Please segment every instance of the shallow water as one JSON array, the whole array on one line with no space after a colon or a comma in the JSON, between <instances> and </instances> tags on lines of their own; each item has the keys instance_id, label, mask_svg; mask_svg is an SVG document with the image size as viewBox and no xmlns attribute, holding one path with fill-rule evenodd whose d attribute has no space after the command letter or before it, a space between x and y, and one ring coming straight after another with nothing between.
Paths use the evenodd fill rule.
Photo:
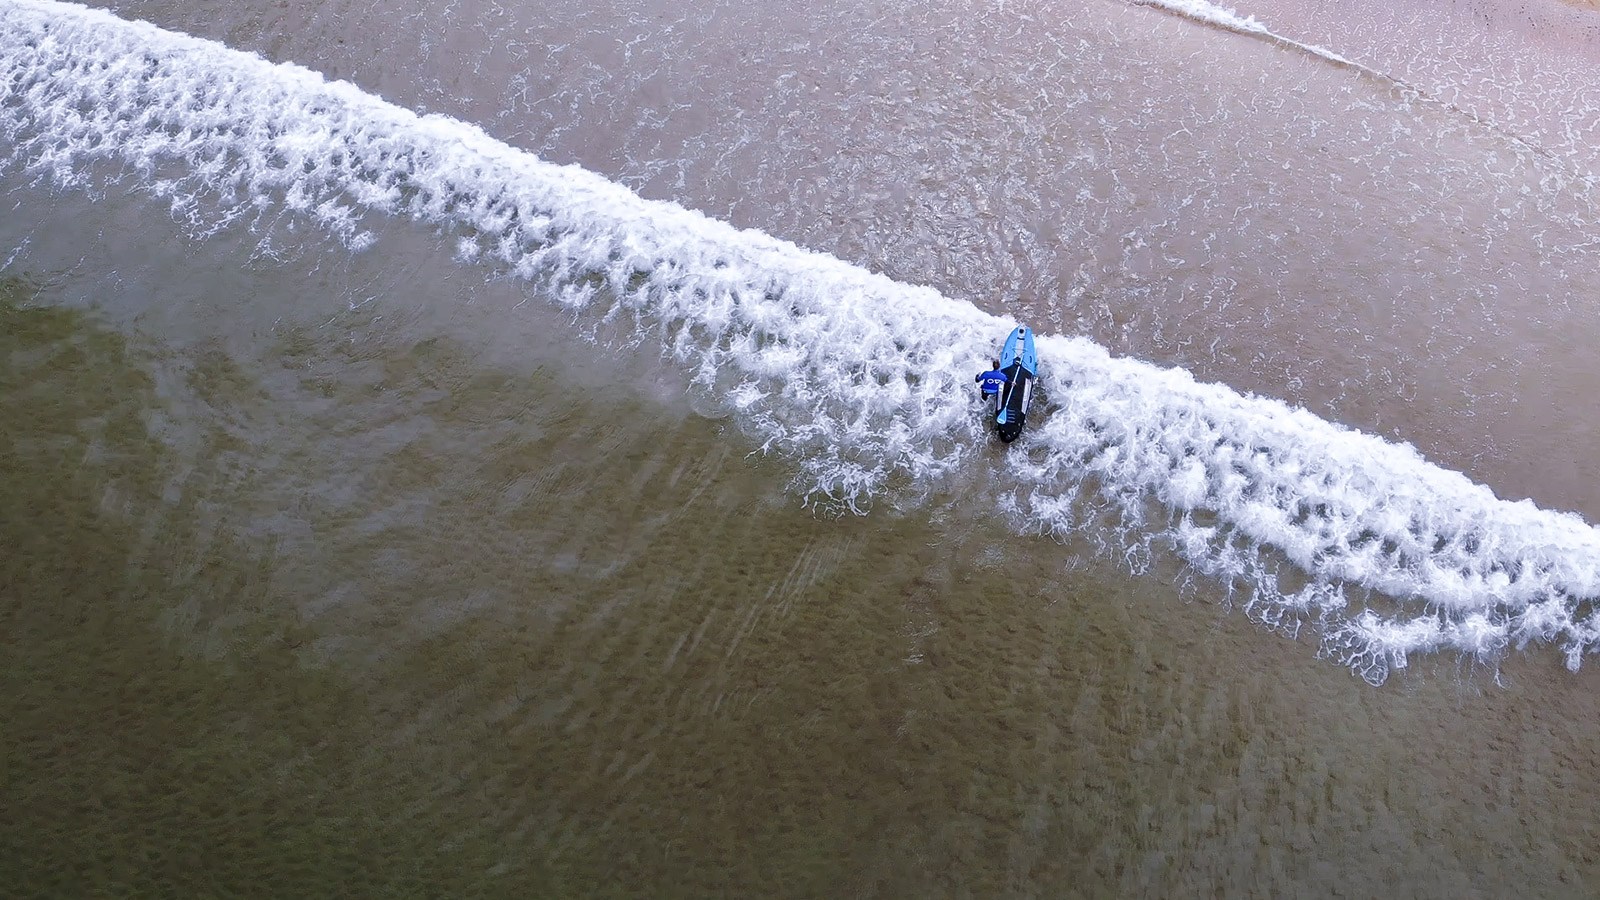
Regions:
<instances>
[{"instance_id":1,"label":"shallow water","mask_svg":"<svg viewBox=\"0 0 1600 900\"><path fill-rule=\"evenodd\" d=\"M783 473L732 450L715 424L622 399L603 441L578 437L593 419L562 408L562 378L487 366L447 340L399 345L295 335L262 355L280 371L266 379L217 350L182 355L130 345L87 316L19 305L15 286L7 303L7 430L33 436L8 461L8 516L8 632L17 639L7 681L11 882L46 892L169 888L253 893L320 892L335 884L423 893L489 889L561 894L646 890L777 893L1315 892L1461 894L1512 881L1560 893L1591 873L1595 858L1583 828L1595 766L1592 667L1575 677L1517 663L1495 684L1486 672L1435 664L1376 691L1307 652L1152 578L1131 581L1087 559L1063 572L1055 541L1014 537L959 508L837 519L810 515L777 490ZM390 440L402 407L411 439Z\"/></svg>"},{"instance_id":2,"label":"shallow water","mask_svg":"<svg viewBox=\"0 0 1600 900\"><path fill-rule=\"evenodd\" d=\"M1327 658L1311 621L1296 641L1270 629L1252 586L1210 579L1080 491L1073 530L1037 511L995 515L989 497L1048 451L1049 427L1082 412L1089 387L1060 378L1035 442L1006 452L951 424L911 459L957 460L948 472L891 466L852 516L803 502L833 464L871 466L890 439L826 456L803 430L845 415L835 400L723 402L717 380L797 357L792 379L869 405L860 422L893 430L897 384L930 422L945 414L882 355L877 388L826 381L829 347L799 357L693 338L705 317L663 326L553 301L551 284L463 257L460 225L366 212L362 253L269 190L262 214L217 227L226 202L157 185L183 171L102 158L70 189L13 166L2 168L4 451L7 721L0 875L26 892L326 893L332 886L399 893L1080 894L1569 894L1594 878L1594 666L1570 674L1544 645L1475 658L1415 652L1376 690ZM1305 53L1158 11L1107 3L1081 7L733 10L422 8L406 19L363 3L212 11L154 4L121 11L348 78L396 103L477 121L498 138L961 300L1296 403L1342 423L1404 440L1502 493L1593 515L1584 419L1562 397L1585 391L1590 263L1574 243L1589 226L1578 151L1543 157L1470 118ZM917 295L780 255L762 278L832 278L891 305L926 303L928 331L978 319ZM659 349L658 331L723 364L711 381ZM1307 19L1272 23L1291 39L1333 43ZM1059 344L1061 370L1098 372L1077 345ZM966 358L923 354L935 386Z\"/></svg>"}]
</instances>

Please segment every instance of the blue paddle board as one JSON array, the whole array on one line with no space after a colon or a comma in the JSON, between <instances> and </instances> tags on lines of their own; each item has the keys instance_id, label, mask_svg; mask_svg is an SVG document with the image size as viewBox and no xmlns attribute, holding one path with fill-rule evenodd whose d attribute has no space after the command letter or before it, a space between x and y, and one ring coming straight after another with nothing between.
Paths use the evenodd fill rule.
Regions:
<instances>
[{"instance_id":1,"label":"blue paddle board","mask_svg":"<svg viewBox=\"0 0 1600 900\"><path fill-rule=\"evenodd\" d=\"M1001 369L1004 370L1020 360L1023 366L1032 376L1037 377L1038 366L1032 331L1024 326L1019 326L1011 331L1006 337L1000 359Z\"/></svg>"},{"instance_id":2,"label":"blue paddle board","mask_svg":"<svg viewBox=\"0 0 1600 900\"><path fill-rule=\"evenodd\" d=\"M1020 325L1006 336L1000 358L1000 368L1008 377L1008 382L997 395L995 423L999 437L1006 443L1014 441L1022 432L1039 369L1032 330Z\"/></svg>"}]
</instances>

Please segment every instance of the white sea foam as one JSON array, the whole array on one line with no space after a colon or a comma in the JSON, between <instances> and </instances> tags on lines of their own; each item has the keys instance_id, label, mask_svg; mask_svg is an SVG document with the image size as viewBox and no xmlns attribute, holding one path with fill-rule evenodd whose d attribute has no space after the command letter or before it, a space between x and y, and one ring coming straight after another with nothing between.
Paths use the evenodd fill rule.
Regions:
<instances>
[{"instance_id":1,"label":"white sea foam","mask_svg":"<svg viewBox=\"0 0 1600 900\"><path fill-rule=\"evenodd\" d=\"M853 508L897 480L927 484L960 467L984 444L972 414L970 372L1011 323L927 289L902 285L823 255L671 205L646 201L586 170L549 164L455 120L415 114L317 74L73 5L33 0L0 0L0 170L66 186L93 186L95 178L134 178L208 229L261 214L304 216L358 249L373 240L362 226L373 215L403 215L447 229L464 257L504 266L582 315L619 324L662 346L717 396L758 443L796 459L804 491ZM1160 551L1241 589L1241 604L1254 619L1279 628L1318 628L1326 652L1376 684L1415 653L1449 648L1482 655L1539 640L1558 643L1572 668L1600 641L1600 534L1576 516L1498 500L1489 489L1427 462L1413 449L1339 426L1278 402L1195 381L1188 372L1113 357L1082 337L1040 336L1047 403L1003 462L1003 506L1022 527L1055 533L1080 529L1126 551L1134 566Z\"/></svg>"},{"instance_id":2,"label":"white sea foam","mask_svg":"<svg viewBox=\"0 0 1600 900\"><path fill-rule=\"evenodd\" d=\"M1291 46L1338 64L1353 67L1380 77L1387 77L1328 49L1319 46L1301 42L1277 33L1253 16L1242 16L1230 9L1201 0L1132 0L1135 4L1163 9L1191 19L1243 34L1251 34Z\"/></svg>"},{"instance_id":3,"label":"white sea foam","mask_svg":"<svg viewBox=\"0 0 1600 900\"><path fill-rule=\"evenodd\" d=\"M1522 148L1548 160L1557 158L1550 150L1473 110L1438 95L1391 73L1383 71L1319 45L1301 41L1278 32L1253 16L1242 16L1233 10L1202 0L1130 0L1133 4L1162 10L1208 25L1269 41L1279 46L1299 51L1351 70L1391 86L1409 97L1467 119ZM1587 171L1574 173L1586 187L1593 188L1596 182L1595 176Z\"/></svg>"}]
</instances>

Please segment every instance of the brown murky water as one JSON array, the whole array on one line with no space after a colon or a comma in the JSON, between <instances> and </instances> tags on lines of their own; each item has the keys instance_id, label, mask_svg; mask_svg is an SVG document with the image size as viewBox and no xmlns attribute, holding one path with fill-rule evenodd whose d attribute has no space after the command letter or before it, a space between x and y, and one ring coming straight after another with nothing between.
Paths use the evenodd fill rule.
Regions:
<instances>
[{"instance_id":1,"label":"brown murky water","mask_svg":"<svg viewBox=\"0 0 1600 900\"><path fill-rule=\"evenodd\" d=\"M0 620L7 635L0 717L0 881L25 894L956 895L1584 895L1599 877L1595 667L1569 675L1546 650L1508 656L1497 672L1445 657L1423 659L1379 690L1231 611L1213 587L1161 566L1140 577L1074 543L1011 533L964 489L836 519L785 491L793 462L760 454L725 421L702 416L670 365L573 344L570 321L452 259L430 234L395 223L366 255L286 232L190 239L134 187L86 199L7 181L0 297ZM415 7L406 18L367 2L229 8L130 4L130 14L345 76L398 102L477 120L507 140L596 169L639 188L961 296L1407 439L1498 489L1596 515L1588 416L1568 412L1589 391L1593 264L1578 248L1592 222L1571 161L1524 156L1494 133L1323 62L1155 11L1110 4L1005 7ZM577 386L607 385L597 406L571 404Z\"/></svg>"}]
</instances>

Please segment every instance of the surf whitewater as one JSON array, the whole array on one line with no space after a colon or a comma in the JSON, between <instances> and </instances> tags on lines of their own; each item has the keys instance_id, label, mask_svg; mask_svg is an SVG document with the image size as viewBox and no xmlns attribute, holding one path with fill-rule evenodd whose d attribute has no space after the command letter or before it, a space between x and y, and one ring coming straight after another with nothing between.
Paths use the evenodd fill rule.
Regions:
<instances>
[{"instance_id":1,"label":"surf whitewater","mask_svg":"<svg viewBox=\"0 0 1600 900\"><path fill-rule=\"evenodd\" d=\"M763 448L794 460L799 489L810 498L857 510L895 483L931 485L972 460L985 444L971 403L970 371L1012 323L929 289L907 286L755 231L741 230L669 203L647 201L589 171L547 163L454 119L416 114L316 73L75 5L36 0L0 0L0 176L71 190L131 178L201 232L284 216L311 221L356 251L373 243L373 217L406 216L442 229L462 256L513 273L581 320L623 328L640 347L656 342ZM1196 382L1188 372L1115 357L1082 337L1039 336L1049 403L1020 443L1000 461L1004 511L1019 530L1086 533L1140 568L1162 553L1230 586L1249 617L1283 630L1316 629L1323 653L1377 684L1416 653L1448 649L1486 656L1533 642L1555 642L1573 670L1600 641L1600 534L1576 516L1500 500L1488 488L1427 462L1413 448L1351 430L1275 401Z\"/></svg>"}]
</instances>

